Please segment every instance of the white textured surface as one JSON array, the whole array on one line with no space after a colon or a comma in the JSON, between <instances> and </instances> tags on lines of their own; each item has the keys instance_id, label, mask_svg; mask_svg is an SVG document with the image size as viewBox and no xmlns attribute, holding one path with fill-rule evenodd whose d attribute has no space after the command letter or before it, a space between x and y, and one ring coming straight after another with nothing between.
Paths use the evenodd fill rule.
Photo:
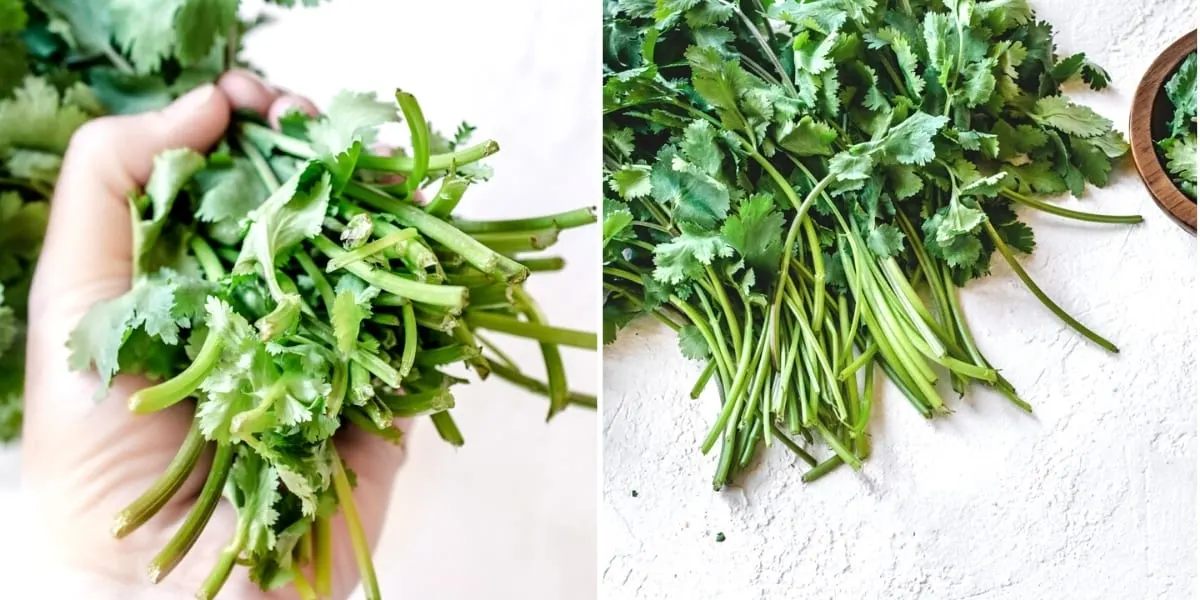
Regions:
<instances>
[{"instance_id":1,"label":"white textured surface","mask_svg":"<svg viewBox=\"0 0 1200 600\"><path fill-rule=\"evenodd\" d=\"M399 2L387 0L337 0L318 8L286 12L247 41L248 58L278 84L325 104L337 90L375 91L387 98L398 86L416 94L429 120L449 132L464 118L479 127L477 137L499 140L503 150L490 161L497 177L466 194L462 209L469 216L503 218L540 215L598 202L600 114L599 79L599 4L592 2L509 1ZM545 424L546 402L496 380L457 392L459 406L454 413L468 444L455 452L422 422L410 441L411 457L396 485L393 511L375 560L385 598L445 600L482 598L583 599L596 597L597 418L593 412L574 409ZM535 277L527 287L557 325L594 330L597 324L598 232L596 227L564 234L554 252L569 258L562 274ZM572 389L595 393L599 383L595 353L565 350ZM13 515L17 474L15 452L0 453L0 514ZM515 359L540 375L541 359L534 344L507 343ZM0 564L12 565L21 548L0 544Z\"/></svg>"},{"instance_id":2,"label":"white textured surface","mask_svg":"<svg viewBox=\"0 0 1200 600\"><path fill-rule=\"evenodd\" d=\"M1121 346L1120 356L1109 355L1066 329L1030 295L1002 262L994 263L994 277L970 285L962 297L982 349L1035 407L1035 417L1023 415L998 396L978 389L951 404L957 414L934 422L924 422L889 383L872 422L875 452L859 475L844 468L808 487L800 482L803 464L777 445L741 485L718 495L710 490L714 459L702 457L697 447L716 414L715 393L692 403L686 395L701 367L678 356L672 332L654 322L639 322L605 351L604 470L600 555L602 595L613 600L720 598L1022 600L1031 598L1185 600L1196 593L1195 515L1196 471L1196 240L1167 220L1152 202L1130 164L1122 166L1112 186L1067 204L1101 212L1141 212L1148 220L1136 227L1082 225L1039 214L1027 215L1040 244L1025 265L1037 281L1072 313ZM1138 78L1160 49L1194 26L1195 3L1187 0L1147 2L1033 0L1040 16L1056 25L1060 52L1085 51L1114 75L1114 90L1080 95L1095 109L1123 125Z\"/></svg>"}]
</instances>

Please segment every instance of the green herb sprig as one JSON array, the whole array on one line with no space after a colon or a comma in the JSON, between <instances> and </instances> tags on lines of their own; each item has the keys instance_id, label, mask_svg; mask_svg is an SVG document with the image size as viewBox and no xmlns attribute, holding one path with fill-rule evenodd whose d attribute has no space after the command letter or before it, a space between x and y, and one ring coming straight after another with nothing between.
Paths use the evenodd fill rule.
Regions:
<instances>
[{"instance_id":1,"label":"green herb sprig","mask_svg":"<svg viewBox=\"0 0 1200 600\"><path fill-rule=\"evenodd\" d=\"M1194 201L1196 197L1197 173L1197 107L1196 103L1197 75L1196 52L1188 55L1163 88L1172 107L1164 138L1156 141L1167 170L1178 189Z\"/></svg>"},{"instance_id":2,"label":"green herb sprig","mask_svg":"<svg viewBox=\"0 0 1200 600\"><path fill-rule=\"evenodd\" d=\"M1034 232L1016 215L1017 206L1099 223L1138 223L1142 218L1077 212L1040 198L1107 184L1113 164L1128 148L1109 120L1060 94L1063 84L1076 79L1102 90L1110 77L1081 54L1058 56L1049 24L1038 21L1024 0L636 1L605 2L604 144L606 191L603 221L605 342L614 341L620 328L641 315L650 315L677 331L683 355L706 363L691 397L715 384L721 402L700 451L718 451L714 488L719 490L765 446L780 442L808 465L807 482L845 463L857 470L870 453L869 425L875 406L875 371L881 369L921 415L931 417L951 412L937 384L946 377L960 395L974 382L993 388L1023 410L1031 408L982 354L966 322L955 288L987 274L997 253L1038 299L1072 328L1113 353L1115 345L1070 316L1033 282L1017 258L1034 250Z\"/></svg>"}]
</instances>

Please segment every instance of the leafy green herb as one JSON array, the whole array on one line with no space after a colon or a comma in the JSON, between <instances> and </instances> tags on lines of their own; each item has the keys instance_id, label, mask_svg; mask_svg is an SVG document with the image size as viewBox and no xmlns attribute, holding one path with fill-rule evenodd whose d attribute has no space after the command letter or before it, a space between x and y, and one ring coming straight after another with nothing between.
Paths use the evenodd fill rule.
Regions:
<instances>
[{"instance_id":1,"label":"leafy green herb","mask_svg":"<svg viewBox=\"0 0 1200 600\"><path fill-rule=\"evenodd\" d=\"M1166 129L1166 134L1157 144L1166 167L1177 187L1194 201L1196 197L1197 173L1197 99L1197 74L1196 53L1192 52L1180 65L1178 69L1165 85L1165 92L1172 105L1172 113Z\"/></svg>"},{"instance_id":2,"label":"leafy green herb","mask_svg":"<svg viewBox=\"0 0 1200 600\"><path fill-rule=\"evenodd\" d=\"M957 301L956 287L987 274L998 253L1046 306L1086 337L1115 352L1115 346L1073 319L1035 286L1015 257L1033 251L1034 235L1013 210L1019 205L1085 221L1137 223L1141 217L1098 215L1066 209L1036 197L1067 192L1081 197L1087 184L1103 186L1127 145L1110 120L1062 95L1061 84L1077 79L1098 90L1109 84L1108 74L1081 54L1058 56L1049 25L1038 21L1025 0L837 0L742 3L719 0L656 3L606 0L604 10L604 311L606 344L632 319L649 314L678 332L681 353L706 364L691 396L714 384L722 401L700 450L720 448L713 485L720 489L764 447L779 441L809 465L808 482L845 463L857 469L870 453L868 426L874 406L874 370L881 369L925 417L949 413L937 384L944 375L959 394L973 381L993 388L1027 411L1029 406L981 354Z\"/></svg>"}]
</instances>

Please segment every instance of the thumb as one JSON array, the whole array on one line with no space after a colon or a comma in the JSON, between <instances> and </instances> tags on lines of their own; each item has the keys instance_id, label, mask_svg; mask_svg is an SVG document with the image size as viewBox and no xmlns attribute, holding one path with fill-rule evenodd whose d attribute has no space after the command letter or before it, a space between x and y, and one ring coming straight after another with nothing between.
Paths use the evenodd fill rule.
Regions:
<instances>
[{"instance_id":1,"label":"thumb","mask_svg":"<svg viewBox=\"0 0 1200 600\"><path fill-rule=\"evenodd\" d=\"M75 132L68 147L51 204L49 221L32 293L31 312L45 305L38 299L77 298L86 307L94 300L118 294L127 289L132 271L131 256L132 251L131 222L126 196L147 182L156 155L165 150L184 147L203 152L219 140L228 126L231 110L229 101L214 85L206 85L190 92L160 111L134 115L103 117L87 123ZM124 281L124 286L113 290L107 282Z\"/></svg>"}]
</instances>

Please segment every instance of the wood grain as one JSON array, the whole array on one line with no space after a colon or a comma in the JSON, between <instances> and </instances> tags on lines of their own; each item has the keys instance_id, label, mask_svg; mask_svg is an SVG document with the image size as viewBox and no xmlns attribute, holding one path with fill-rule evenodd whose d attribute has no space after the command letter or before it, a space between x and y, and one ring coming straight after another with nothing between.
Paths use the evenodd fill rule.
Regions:
<instances>
[{"instance_id":1,"label":"wood grain","mask_svg":"<svg viewBox=\"0 0 1200 600\"><path fill-rule=\"evenodd\" d=\"M1195 236L1197 217L1197 204L1178 189L1165 171L1156 150L1155 140L1164 135L1171 105L1162 88L1181 62L1197 48L1196 30L1192 30L1166 48L1151 65L1143 77L1136 91L1130 115L1129 131L1131 150L1136 167L1143 181L1157 204L1180 225Z\"/></svg>"}]
</instances>

